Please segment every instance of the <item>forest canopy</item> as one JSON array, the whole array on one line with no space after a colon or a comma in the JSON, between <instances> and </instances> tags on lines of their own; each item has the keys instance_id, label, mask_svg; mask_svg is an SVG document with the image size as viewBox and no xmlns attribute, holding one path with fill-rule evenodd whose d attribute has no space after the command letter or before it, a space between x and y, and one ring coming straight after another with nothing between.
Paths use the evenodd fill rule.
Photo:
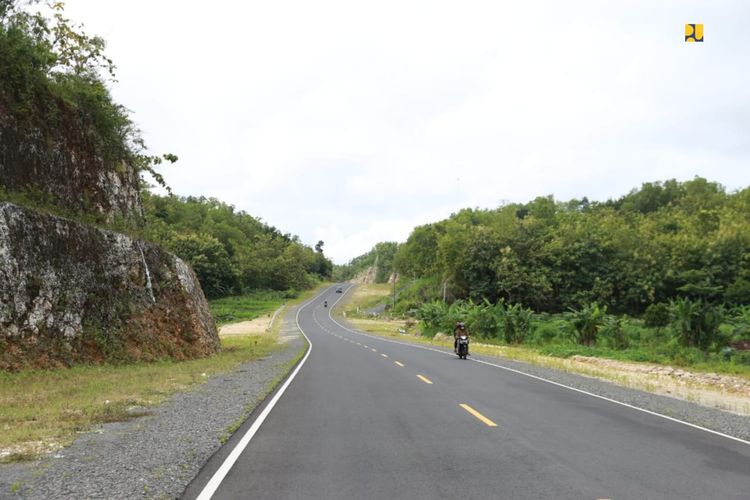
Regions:
<instances>
[{"instance_id":1,"label":"forest canopy","mask_svg":"<svg viewBox=\"0 0 750 500\"><path fill-rule=\"evenodd\" d=\"M207 297L212 298L238 294L257 289L286 290L299 290L309 288L320 279L330 276L333 265L323 254L321 241L317 251L301 243L298 237L285 233L242 211L238 211L232 206L212 198L194 197L160 196L146 192L143 196L146 222L145 237L165 247L190 263L197 275Z\"/></svg>"},{"instance_id":2,"label":"forest canopy","mask_svg":"<svg viewBox=\"0 0 750 500\"><path fill-rule=\"evenodd\" d=\"M448 300L467 299L520 304L539 312L561 312L595 302L607 305L612 312L640 314L651 304L667 302L680 297L730 305L750 304L750 187L730 194L720 184L697 177L684 183L673 180L646 183L617 199L599 203L582 198L559 202L551 196L537 198L527 203L505 205L495 209L464 209L445 220L417 227L395 253L392 267L404 277L421 279L427 284L419 295L418 303L440 298L445 289Z\"/></svg>"}]
</instances>

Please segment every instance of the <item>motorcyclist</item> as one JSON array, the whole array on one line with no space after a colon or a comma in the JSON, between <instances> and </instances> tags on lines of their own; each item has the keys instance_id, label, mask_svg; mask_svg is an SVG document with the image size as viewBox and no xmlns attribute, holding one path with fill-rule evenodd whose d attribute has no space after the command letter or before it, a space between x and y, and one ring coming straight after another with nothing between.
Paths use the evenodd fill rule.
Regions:
<instances>
[{"instance_id":1,"label":"motorcyclist","mask_svg":"<svg viewBox=\"0 0 750 500\"><path fill-rule=\"evenodd\" d=\"M464 335L469 337L469 333L464 322L457 321L454 330L454 352L458 353L457 352L457 344L459 336Z\"/></svg>"},{"instance_id":2,"label":"motorcyclist","mask_svg":"<svg viewBox=\"0 0 750 500\"><path fill-rule=\"evenodd\" d=\"M327 300L324 300L324 307L327 307Z\"/></svg>"}]
</instances>

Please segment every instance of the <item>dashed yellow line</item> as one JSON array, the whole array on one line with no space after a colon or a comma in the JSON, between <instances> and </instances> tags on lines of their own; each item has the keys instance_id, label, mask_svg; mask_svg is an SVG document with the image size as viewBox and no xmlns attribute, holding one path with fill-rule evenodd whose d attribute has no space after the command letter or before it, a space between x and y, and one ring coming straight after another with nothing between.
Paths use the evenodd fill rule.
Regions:
<instances>
[{"instance_id":1,"label":"dashed yellow line","mask_svg":"<svg viewBox=\"0 0 750 500\"><path fill-rule=\"evenodd\" d=\"M394 361L395 364L401 367L402 367L406 366L402 363L398 361Z\"/></svg>"},{"instance_id":2,"label":"dashed yellow line","mask_svg":"<svg viewBox=\"0 0 750 500\"><path fill-rule=\"evenodd\" d=\"M385 358L388 358L388 355L386 354L381 353L381 356Z\"/></svg>"},{"instance_id":3,"label":"dashed yellow line","mask_svg":"<svg viewBox=\"0 0 750 500\"><path fill-rule=\"evenodd\" d=\"M421 380L427 384L433 384L433 382L426 377L418 374L417 377Z\"/></svg>"},{"instance_id":4,"label":"dashed yellow line","mask_svg":"<svg viewBox=\"0 0 750 500\"><path fill-rule=\"evenodd\" d=\"M458 405L478 419L490 427L497 427L497 424L480 413L467 404L463 403Z\"/></svg>"}]
</instances>

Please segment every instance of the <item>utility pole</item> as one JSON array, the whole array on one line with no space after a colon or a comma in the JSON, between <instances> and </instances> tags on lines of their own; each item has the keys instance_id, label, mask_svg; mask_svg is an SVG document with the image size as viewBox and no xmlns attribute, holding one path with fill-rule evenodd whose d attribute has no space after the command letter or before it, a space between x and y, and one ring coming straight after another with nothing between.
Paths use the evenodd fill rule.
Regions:
<instances>
[{"instance_id":1,"label":"utility pole","mask_svg":"<svg viewBox=\"0 0 750 500\"><path fill-rule=\"evenodd\" d=\"M394 271L392 275L393 281L393 286L392 307L392 315L395 308L396 300L396 283L397 275Z\"/></svg>"}]
</instances>

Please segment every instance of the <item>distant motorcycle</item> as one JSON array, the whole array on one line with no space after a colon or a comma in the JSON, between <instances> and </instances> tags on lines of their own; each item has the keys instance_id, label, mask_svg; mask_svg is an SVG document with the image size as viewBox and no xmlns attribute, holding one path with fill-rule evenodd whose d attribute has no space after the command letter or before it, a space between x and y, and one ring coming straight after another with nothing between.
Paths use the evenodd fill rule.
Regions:
<instances>
[{"instance_id":1,"label":"distant motorcycle","mask_svg":"<svg viewBox=\"0 0 750 500\"><path fill-rule=\"evenodd\" d=\"M324 301L324 307L327 307L327 301Z\"/></svg>"},{"instance_id":2,"label":"distant motorcycle","mask_svg":"<svg viewBox=\"0 0 750 500\"><path fill-rule=\"evenodd\" d=\"M467 335L460 335L457 340L457 353L460 359L467 359L467 355L469 354L469 339Z\"/></svg>"}]
</instances>

